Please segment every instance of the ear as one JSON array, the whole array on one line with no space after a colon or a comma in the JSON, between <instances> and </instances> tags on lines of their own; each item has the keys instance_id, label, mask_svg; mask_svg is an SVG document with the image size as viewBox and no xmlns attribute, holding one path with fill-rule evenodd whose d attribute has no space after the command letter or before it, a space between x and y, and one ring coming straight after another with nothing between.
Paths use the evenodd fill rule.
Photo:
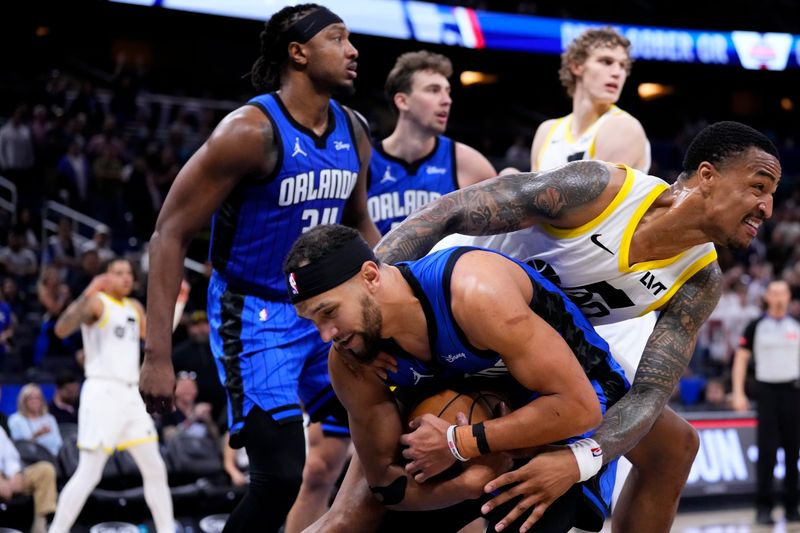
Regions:
<instances>
[{"instance_id":1,"label":"ear","mask_svg":"<svg viewBox=\"0 0 800 533\"><path fill-rule=\"evenodd\" d=\"M393 101L396 107L400 111L408 111L408 106L407 102L409 94L401 92L396 92L393 97Z\"/></svg>"},{"instance_id":2,"label":"ear","mask_svg":"<svg viewBox=\"0 0 800 533\"><path fill-rule=\"evenodd\" d=\"M574 63L570 63L569 68L572 73L576 78L580 78L582 75L585 69L585 67L583 63L580 64L572 62Z\"/></svg>"},{"instance_id":3,"label":"ear","mask_svg":"<svg viewBox=\"0 0 800 533\"><path fill-rule=\"evenodd\" d=\"M368 289L373 292L380 286L381 276L380 267L373 261L365 261L362 265L360 272L360 276L366 284Z\"/></svg>"},{"instance_id":4,"label":"ear","mask_svg":"<svg viewBox=\"0 0 800 533\"><path fill-rule=\"evenodd\" d=\"M719 174L716 168L711 162L703 161L698 167L695 174L698 180L698 185L702 191L708 191L715 183L719 176Z\"/></svg>"},{"instance_id":5,"label":"ear","mask_svg":"<svg viewBox=\"0 0 800 533\"><path fill-rule=\"evenodd\" d=\"M288 53L289 61L297 65L306 65L308 61L305 45L295 42L290 42L288 46Z\"/></svg>"}]
</instances>

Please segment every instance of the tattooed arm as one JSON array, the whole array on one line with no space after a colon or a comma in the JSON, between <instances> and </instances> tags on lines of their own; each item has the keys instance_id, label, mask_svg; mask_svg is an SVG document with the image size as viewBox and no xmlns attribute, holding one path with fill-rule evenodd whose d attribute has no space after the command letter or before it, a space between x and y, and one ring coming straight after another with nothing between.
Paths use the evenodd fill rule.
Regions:
<instances>
[{"instance_id":1,"label":"tattooed arm","mask_svg":"<svg viewBox=\"0 0 800 533\"><path fill-rule=\"evenodd\" d=\"M721 273L718 264L714 262L695 274L672 298L659 319L647 343L630 391L606 412L602 423L592 437L603 448L603 460L606 464L629 451L646 435L662 411L692 355L699 329L715 307L721 294ZM502 475L485 486L484 491L489 493L509 485L511 486L482 507L482 512L486 513L520 495L521 499L498 525L507 526L530 508L535 508L524 524L529 527L540 518L550 505L578 481L579 473L574 455L567 447L553 446L536 454L529 462L520 468Z\"/></svg>"},{"instance_id":2,"label":"tattooed arm","mask_svg":"<svg viewBox=\"0 0 800 533\"><path fill-rule=\"evenodd\" d=\"M714 262L697 273L676 292L662 313L646 345L630 390L622 399L609 409L594 436L603 449L604 463L627 453L648 432L668 401L692 356L699 330L718 303L721 293L721 282L722 276L718 263Z\"/></svg>"},{"instance_id":3,"label":"tattooed arm","mask_svg":"<svg viewBox=\"0 0 800 533\"><path fill-rule=\"evenodd\" d=\"M610 168L606 163L591 161L577 161L549 171L537 173L524 173L500 176L448 194L426 206L408 218L379 242L376 251L378 256L388 263L419 258L426 253L442 238L453 233L472 235L489 235L514 231L543 222L554 223L599 197L610 181Z\"/></svg>"}]
</instances>

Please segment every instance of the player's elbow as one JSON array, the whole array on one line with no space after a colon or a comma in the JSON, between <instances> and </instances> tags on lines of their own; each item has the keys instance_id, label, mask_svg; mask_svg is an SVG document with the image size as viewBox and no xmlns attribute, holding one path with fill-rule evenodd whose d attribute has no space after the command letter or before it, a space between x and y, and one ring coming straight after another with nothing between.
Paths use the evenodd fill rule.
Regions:
<instances>
[{"instance_id":1,"label":"player's elbow","mask_svg":"<svg viewBox=\"0 0 800 533\"><path fill-rule=\"evenodd\" d=\"M576 423L580 426L578 433L583 433L594 429L600 425L602 421L602 412L600 404L596 395L592 390L592 394L585 394L578 398L576 405L577 416L575 418Z\"/></svg>"}]
</instances>

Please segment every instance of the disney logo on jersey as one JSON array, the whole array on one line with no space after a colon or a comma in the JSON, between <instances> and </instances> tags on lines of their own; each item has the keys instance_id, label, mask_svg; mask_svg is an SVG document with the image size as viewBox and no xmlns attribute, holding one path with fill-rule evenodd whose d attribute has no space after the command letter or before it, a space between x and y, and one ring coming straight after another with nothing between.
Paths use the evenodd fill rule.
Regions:
<instances>
[{"instance_id":1,"label":"disney logo on jersey","mask_svg":"<svg viewBox=\"0 0 800 533\"><path fill-rule=\"evenodd\" d=\"M351 144L343 142L343 141L336 140L335 142L334 140L334 146L335 150L339 151L344 150L350 150L351 146Z\"/></svg>"},{"instance_id":2,"label":"disney logo on jersey","mask_svg":"<svg viewBox=\"0 0 800 533\"><path fill-rule=\"evenodd\" d=\"M459 359L464 358L466 358L466 354L464 352L460 352L460 353L453 354L449 354L443 357L444 360L448 363L452 363Z\"/></svg>"},{"instance_id":3,"label":"disney logo on jersey","mask_svg":"<svg viewBox=\"0 0 800 533\"><path fill-rule=\"evenodd\" d=\"M430 175L433 174L445 174L447 171L447 169L443 167L429 166L426 169L426 173Z\"/></svg>"}]
</instances>

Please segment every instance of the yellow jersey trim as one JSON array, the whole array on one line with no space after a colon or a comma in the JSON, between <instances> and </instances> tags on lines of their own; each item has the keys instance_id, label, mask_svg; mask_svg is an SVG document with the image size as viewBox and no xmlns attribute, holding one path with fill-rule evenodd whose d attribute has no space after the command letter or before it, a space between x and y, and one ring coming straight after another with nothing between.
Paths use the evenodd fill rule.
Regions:
<instances>
[{"instance_id":1,"label":"yellow jersey trim","mask_svg":"<svg viewBox=\"0 0 800 533\"><path fill-rule=\"evenodd\" d=\"M641 219L652 204L663 192L670 187L666 184L658 184L652 189L637 208L624 231L620 245L619 262L619 273L625 273L635 271L640 271L665 267L673 263L685 254L688 250L669 258L639 263L631 267L629 264L629 251L632 238L635 231Z\"/></svg>"},{"instance_id":2,"label":"yellow jersey trim","mask_svg":"<svg viewBox=\"0 0 800 533\"><path fill-rule=\"evenodd\" d=\"M544 143L541 148L539 154L537 155L536 168L535 170L538 171L541 169L541 163L545 153L551 141L557 130L560 125L567 117L563 117L556 120L554 124L552 125L545 138Z\"/></svg>"},{"instance_id":3,"label":"yellow jersey trim","mask_svg":"<svg viewBox=\"0 0 800 533\"><path fill-rule=\"evenodd\" d=\"M669 301L673 296L682 286L688 280L703 268L717 259L717 255L716 248L699 259L683 272L670 289L658 300L646 308L639 316L642 316L661 307Z\"/></svg>"},{"instance_id":4,"label":"yellow jersey trim","mask_svg":"<svg viewBox=\"0 0 800 533\"><path fill-rule=\"evenodd\" d=\"M103 329L107 324L110 319L110 313L107 307L105 299L101 297L101 302L103 302L103 311L99 322L98 323L98 328Z\"/></svg>"},{"instance_id":5,"label":"yellow jersey trim","mask_svg":"<svg viewBox=\"0 0 800 533\"><path fill-rule=\"evenodd\" d=\"M629 194L632 188L634 179L634 172L631 168L624 165L616 165L618 168L625 169L626 175L624 183L612 201L598 216L584 224L576 228L559 228L546 223L541 225L543 231L552 237L563 239L577 237L591 230L600 224L614 212Z\"/></svg>"},{"instance_id":6,"label":"yellow jersey trim","mask_svg":"<svg viewBox=\"0 0 800 533\"><path fill-rule=\"evenodd\" d=\"M158 435L152 435L145 437L131 440L121 443L116 446L116 450L121 451L132 447L150 442L158 442Z\"/></svg>"}]
</instances>

